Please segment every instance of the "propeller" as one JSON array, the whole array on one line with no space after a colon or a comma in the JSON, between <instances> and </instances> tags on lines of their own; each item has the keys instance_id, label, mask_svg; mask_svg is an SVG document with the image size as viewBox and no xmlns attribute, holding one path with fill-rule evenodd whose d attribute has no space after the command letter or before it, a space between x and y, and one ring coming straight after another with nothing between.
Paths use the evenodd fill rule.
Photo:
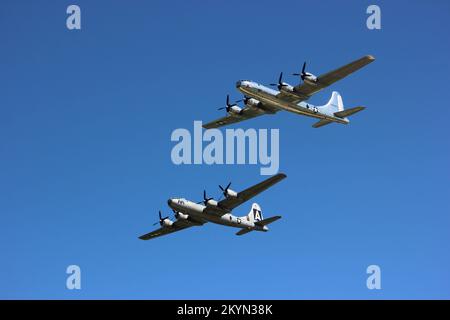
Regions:
<instances>
[{"instance_id":1,"label":"propeller","mask_svg":"<svg viewBox=\"0 0 450 320\"><path fill-rule=\"evenodd\" d=\"M225 188L220 185L219 186L219 187L222 191L224 196L227 197L228 193L227 192L230 186L231 186L231 181Z\"/></svg>"},{"instance_id":2,"label":"propeller","mask_svg":"<svg viewBox=\"0 0 450 320\"><path fill-rule=\"evenodd\" d=\"M289 86L283 82L282 83L283 72L281 72L278 80L278 83L273 83L269 84L272 86L276 86L280 91L282 87L287 86Z\"/></svg>"},{"instance_id":3,"label":"propeller","mask_svg":"<svg viewBox=\"0 0 450 320\"><path fill-rule=\"evenodd\" d=\"M206 190L204 190L203 195L203 199L202 203L203 202L205 206L207 205L208 201L213 200L213 198L211 197L208 198L206 194Z\"/></svg>"},{"instance_id":4,"label":"propeller","mask_svg":"<svg viewBox=\"0 0 450 320\"><path fill-rule=\"evenodd\" d=\"M296 76L300 76L300 77L304 82L305 77L306 79L307 73L305 71L306 65L306 61L305 61L302 68L301 73L293 73L292 75Z\"/></svg>"},{"instance_id":5,"label":"propeller","mask_svg":"<svg viewBox=\"0 0 450 320\"><path fill-rule=\"evenodd\" d=\"M169 218L168 216L163 218L162 215L161 211L159 211L159 221L153 224L154 225L160 224L162 227L164 220L165 220Z\"/></svg>"},{"instance_id":6,"label":"propeller","mask_svg":"<svg viewBox=\"0 0 450 320\"><path fill-rule=\"evenodd\" d=\"M220 110L226 109L227 112L229 112L231 108L231 107L236 106L236 103L232 104L230 104L229 97L228 93L226 99L226 107L222 107L217 109Z\"/></svg>"}]
</instances>

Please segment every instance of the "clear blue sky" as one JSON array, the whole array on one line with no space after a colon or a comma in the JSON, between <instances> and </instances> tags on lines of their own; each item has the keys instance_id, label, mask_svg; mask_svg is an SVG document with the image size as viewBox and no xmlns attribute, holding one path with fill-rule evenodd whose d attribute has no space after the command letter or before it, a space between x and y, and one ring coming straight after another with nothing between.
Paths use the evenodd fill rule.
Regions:
<instances>
[{"instance_id":1,"label":"clear blue sky","mask_svg":"<svg viewBox=\"0 0 450 320\"><path fill-rule=\"evenodd\" d=\"M286 1L282 4L272 1L132 1L2 1L0 8L0 207L0 298L191 298L369 298L450 298L449 111L450 4L445 1L375 1L382 9L382 30L370 32L365 25L368 1ZM198 200L204 188L216 197L219 193L217 185L231 180L237 190L262 180L258 166L178 166L172 165L170 133L177 128L192 128L194 120L210 120L222 114L215 109L223 105L226 93L238 100L235 81L243 78L268 83L275 81L280 71L297 72L304 60L309 61L309 71L319 74L370 53L378 59L366 68L311 98L311 104L323 104L335 89L342 94L346 107L364 104L368 109L354 116L350 126L330 125L316 130L310 127L315 120L281 112L275 117L261 117L235 127L280 128L280 168L289 178L256 198L266 216L281 214L284 218L271 226L271 232L235 237L236 230L210 224L145 243L136 237L151 230L159 209L169 213L166 201L172 195ZM82 9L82 31L68 31L65 25L67 5L77 3ZM82 271L82 291L66 290L67 265L78 264ZM375 263L382 269L382 291L366 289L366 268ZM247 214L251 202L237 209L237 214ZM296 84L297 79L288 76L286 80Z\"/></svg>"}]
</instances>

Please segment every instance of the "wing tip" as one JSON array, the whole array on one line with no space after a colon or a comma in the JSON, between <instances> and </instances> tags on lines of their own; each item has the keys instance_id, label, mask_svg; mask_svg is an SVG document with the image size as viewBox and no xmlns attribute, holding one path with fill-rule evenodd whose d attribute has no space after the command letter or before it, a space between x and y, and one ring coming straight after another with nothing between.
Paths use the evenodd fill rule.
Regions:
<instances>
[{"instance_id":1,"label":"wing tip","mask_svg":"<svg viewBox=\"0 0 450 320\"><path fill-rule=\"evenodd\" d=\"M148 240L151 238L147 235L149 234L146 234L139 236L138 239L143 240Z\"/></svg>"},{"instance_id":2,"label":"wing tip","mask_svg":"<svg viewBox=\"0 0 450 320\"><path fill-rule=\"evenodd\" d=\"M281 172L276 175L283 179L287 177L287 175L285 173Z\"/></svg>"},{"instance_id":3,"label":"wing tip","mask_svg":"<svg viewBox=\"0 0 450 320\"><path fill-rule=\"evenodd\" d=\"M285 173L281 172L280 172L276 174L270 178L268 179L277 179L278 181L283 179L287 177L287 175Z\"/></svg>"},{"instance_id":4,"label":"wing tip","mask_svg":"<svg viewBox=\"0 0 450 320\"><path fill-rule=\"evenodd\" d=\"M365 110L367 108L364 106L357 106L353 108L350 109L354 109L358 111L357 112Z\"/></svg>"},{"instance_id":5,"label":"wing tip","mask_svg":"<svg viewBox=\"0 0 450 320\"><path fill-rule=\"evenodd\" d=\"M372 55L366 55L364 58L367 60L369 60L369 62L373 62L375 59L376 58Z\"/></svg>"}]
</instances>

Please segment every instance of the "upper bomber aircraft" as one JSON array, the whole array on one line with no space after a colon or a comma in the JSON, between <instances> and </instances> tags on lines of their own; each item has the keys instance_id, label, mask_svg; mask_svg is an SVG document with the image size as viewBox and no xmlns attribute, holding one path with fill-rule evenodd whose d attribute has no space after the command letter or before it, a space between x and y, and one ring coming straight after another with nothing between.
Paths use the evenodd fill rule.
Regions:
<instances>
[{"instance_id":1,"label":"upper bomber aircraft","mask_svg":"<svg viewBox=\"0 0 450 320\"><path fill-rule=\"evenodd\" d=\"M296 86L294 86L282 81L283 73L281 73L277 84L271 84L279 89L277 90L272 89L265 86L249 80L241 80L236 83L237 89L244 94L244 99L236 101L236 103L231 104L227 95L226 107L221 108L227 110L227 116L221 118L205 124L203 127L207 129L220 127L245 120L265 114L274 114L280 110L284 110L298 114L321 119L312 126L317 128L333 122L347 124L350 122L347 117L364 109L364 107L360 106L344 110L343 102L341 97L338 92L333 92L331 97L327 104L322 106L314 106L305 102L314 94L324 88L345 77L375 60L374 56L368 55L335 70L324 74L317 77L310 73L305 71L306 65L306 61L300 73L294 73L293 75L299 76L303 82ZM246 106L243 109L236 104L242 100Z\"/></svg>"},{"instance_id":2,"label":"upper bomber aircraft","mask_svg":"<svg viewBox=\"0 0 450 320\"><path fill-rule=\"evenodd\" d=\"M168 200L168 205L174 212L176 220L172 221L167 217L163 217L159 211L159 223L161 228L141 236L139 238L143 240L147 240L168 234L194 226L200 226L208 222L239 228L242 229L235 234L242 235L252 231L269 231L267 225L281 218L281 216L275 216L265 219L263 218L260 206L254 202L248 216L238 217L231 214L232 210L283 179L286 178L286 174L280 173L241 192L237 192L230 189L231 182L225 187L219 186L222 191L225 198L221 201L217 201L212 198L208 198L205 190L203 195L204 200L196 203L182 198Z\"/></svg>"}]
</instances>

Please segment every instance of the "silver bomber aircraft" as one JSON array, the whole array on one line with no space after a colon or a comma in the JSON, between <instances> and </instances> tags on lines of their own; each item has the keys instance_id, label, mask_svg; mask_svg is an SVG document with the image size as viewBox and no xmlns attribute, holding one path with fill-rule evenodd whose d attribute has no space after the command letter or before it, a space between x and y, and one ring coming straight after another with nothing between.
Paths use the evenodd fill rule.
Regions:
<instances>
[{"instance_id":1,"label":"silver bomber aircraft","mask_svg":"<svg viewBox=\"0 0 450 320\"><path fill-rule=\"evenodd\" d=\"M167 217L162 217L161 210L159 213L159 221L155 225L159 223L161 227L156 230L138 237L143 240L148 240L188 228L194 226L201 226L208 222L210 222L241 229L235 235L243 235L252 231L261 231L266 232L269 230L267 225L281 218L281 216L275 216L265 219L263 217L261 208L257 203L253 203L250 211L248 215L240 217L232 215L232 210L280 181L286 177L284 173L279 173L241 192L237 192L230 189L231 182L225 187L219 186L223 193L224 199L218 202L212 198L208 198L205 190L203 195L204 199L200 202L194 202L181 198L172 198L168 200L169 207L173 210L176 220L172 221Z\"/></svg>"},{"instance_id":2,"label":"silver bomber aircraft","mask_svg":"<svg viewBox=\"0 0 450 320\"><path fill-rule=\"evenodd\" d=\"M227 113L226 116L208 123L203 126L205 129L216 128L235 123L262 115L267 114L274 114L280 110L284 110L297 114L312 117L320 120L313 125L314 129L334 122L336 123L347 124L350 122L347 117L356 113L364 109L366 107L360 106L344 110L342 98L339 93L334 91L328 103L322 106L315 106L305 102L314 94L372 62L376 59L372 55L367 55L333 71L317 76L305 71L306 67L306 61L304 64L300 73L294 73L293 75L299 76L302 81L299 85L293 86L283 81L283 73L280 74L278 83L270 85L276 86L278 91L249 80L243 80L237 81L236 86L239 91L244 95L244 98L231 104L227 95L226 106L219 109L225 109ZM236 103L242 101L244 102L245 107L241 108Z\"/></svg>"}]
</instances>

